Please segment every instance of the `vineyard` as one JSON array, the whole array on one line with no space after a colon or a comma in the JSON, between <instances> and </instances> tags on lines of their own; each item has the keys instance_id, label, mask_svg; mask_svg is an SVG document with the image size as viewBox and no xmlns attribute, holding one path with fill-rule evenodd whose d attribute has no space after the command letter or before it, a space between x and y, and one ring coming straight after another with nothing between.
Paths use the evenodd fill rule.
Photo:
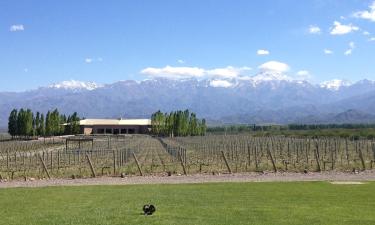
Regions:
<instances>
[{"instance_id":1,"label":"vineyard","mask_svg":"<svg viewBox=\"0 0 375 225\"><path fill-rule=\"evenodd\" d=\"M30 141L8 141L0 142L0 180L7 179L77 178L103 176L154 175L160 176L177 174L182 175L201 173L215 174L226 173L261 172L267 171L274 172L309 172L335 170L348 172L372 169L375 163L375 142L371 140L359 140L339 138L293 138L277 136L269 137L256 137L249 135L213 135L202 137L189 137L161 138L143 135L130 135L128 136L101 136L58 138Z\"/></svg>"}]
</instances>

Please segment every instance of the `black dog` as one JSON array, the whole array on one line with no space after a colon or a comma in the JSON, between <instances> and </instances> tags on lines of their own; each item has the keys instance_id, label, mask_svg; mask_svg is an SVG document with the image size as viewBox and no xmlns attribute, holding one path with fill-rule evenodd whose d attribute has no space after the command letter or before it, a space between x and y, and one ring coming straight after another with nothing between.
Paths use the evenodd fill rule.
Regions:
<instances>
[{"instance_id":1,"label":"black dog","mask_svg":"<svg viewBox=\"0 0 375 225\"><path fill-rule=\"evenodd\" d=\"M153 205L144 205L143 207L144 215L152 215L156 210L155 206Z\"/></svg>"}]
</instances>

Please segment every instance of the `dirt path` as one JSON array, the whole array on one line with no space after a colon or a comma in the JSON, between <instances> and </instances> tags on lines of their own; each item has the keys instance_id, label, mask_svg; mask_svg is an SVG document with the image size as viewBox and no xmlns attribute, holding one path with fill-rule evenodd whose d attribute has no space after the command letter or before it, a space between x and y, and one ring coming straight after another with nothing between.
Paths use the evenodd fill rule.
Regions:
<instances>
[{"instance_id":1,"label":"dirt path","mask_svg":"<svg viewBox=\"0 0 375 225\"><path fill-rule=\"evenodd\" d=\"M45 180L23 181L16 181L0 182L0 188L29 187L63 186L103 185L122 185L145 184L174 184L197 183L235 182L280 182L303 181L375 181L375 170L358 173L359 174L349 173L331 172L303 174L299 173L271 173L261 174L257 173L235 174L205 175L173 176L147 176L143 177L137 176L122 178L106 177L82 179L57 179Z\"/></svg>"}]
</instances>

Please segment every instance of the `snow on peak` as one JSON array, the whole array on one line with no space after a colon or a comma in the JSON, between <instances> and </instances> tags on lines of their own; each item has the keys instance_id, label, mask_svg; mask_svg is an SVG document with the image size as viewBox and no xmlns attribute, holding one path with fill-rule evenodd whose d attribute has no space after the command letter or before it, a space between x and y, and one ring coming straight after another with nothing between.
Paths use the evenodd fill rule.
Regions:
<instances>
[{"instance_id":1,"label":"snow on peak","mask_svg":"<svg viewBox=\"0 0 375 225\"><path fill-rule=\"evenodd\" d=\"M294 80L290 77L280 72L276 72L274 71L272 72L268 71L264 71L252 77L252 80L256 83L262 82L265 81L291 81Z\"/></svg>"},{"instance_id":2,"label":"snow on peak","mask_svg":"<svg viewBox=\"0 0 375 225\"><path fill-rule=\"evenodd\" d=\"M352 82L345 80L333 79L333 80L322 82L320 85L320 87L325 88L327 89L336 91L343 87L346 87L352 85Z\"/></svg>"},{"instance_id":3,"label":"snow on peak","mask_svg":"<svg viewBox=\"0 0 375 225\"><path fill-rule=\"evenodd\" d=\"M70 90L90 90L90 91L98 88L100 87L102 87L94 82L87 82L72 80L69 81L63 81L59 83L55 83L49 86L49 88L61 89Z\"/></svg>"},{"instance_id":4,"label":"snow on peak","mask_svg":"<svg viewBox=\"0 0 375 225\"><path fill-rule=\"evenodd\" d=\"M212 87L221 87L226 88L234 86L232 85L235 85L230 82L226 80L211 80L209 84Z\"/></svg>"},{"instance_id":5,"label":"snow on peak","mask_svg":"<svg viewBox=\"0 0 375 225\"><path fill-rule=\"evenodd\" d=\"M295 80L293 78L286 75L281 72L271 71L264 71L254 76L239 76L235 78L229 79L223 79L216 78L212 79L208 79L208 86L215 87L228 88L237 86L245 83L249 83L250 82L255 88L257 84L270 82L277 81L286 81L291 82Z\"/></svg>"}]
</instances>

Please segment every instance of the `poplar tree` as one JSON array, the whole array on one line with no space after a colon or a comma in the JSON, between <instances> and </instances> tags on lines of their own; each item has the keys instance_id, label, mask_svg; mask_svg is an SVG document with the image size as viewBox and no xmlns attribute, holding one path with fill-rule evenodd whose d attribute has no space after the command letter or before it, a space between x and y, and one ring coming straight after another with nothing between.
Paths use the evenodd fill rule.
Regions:
<instances>
[{"instance_id":1,"label":"poplar tree","mask_svg":"<svg viewBox=\"0 0 375 225\"><path fill-rule=\"evenodd\" d=\"M38 131L39 135L44 136L46 135L45 124L44 114L41 114L40 117Z\"/></svg>"},{"instance_id":2,"label":"poplar tree","mask_svg":"<svg viewBox=\"0 0 375 225\"><path fill-rule=\"evenodd\" d=\"M8 132L12 137L13 138L18 135L17 121L18 117L18 113L17 109L13 109L10 114L8 121Z\"/></svg>"},{"instance_id":3,"label":"poplar tree","mask_svg":"<svg viewBox=\"0 0 375 225\"><path fill-rule=\"evenodd\" d=\"M172 137L177 136L189 136L205 135L206 131L206 120L200 120L197 118L195 113L190 113L189 110L181 111L181 110L163 114L160 110L151 115L152 133L156 135L163 136L168 136Z\"/></svg>"},{"instance_id":4,"label":"poplar tree","mask_svg":"<svg viewBox=\"0 0 375 225\"><path fill-rule=\"evenodd\" d=\"M40 136L41 134L39 133L40 121L40 114L41 113L37 112L35 117L34 120L34 125L33 123L34 127L35 133L36 136Z\"/></svg>"},{"instance_id":5,"label":"poplar tree","mask_svg":"<svg viewBox=\"0 0 375 225\"><path fill-rule=\"evenodd\" d=\"M22 108L18 111L17 109L13 109L10 114L8 120L8 131L10 135L14 138L16 136L22 136L26 137L35 136L49 136L67 134L80 134L80 118L77 112L75 112L67 118L65 114L60 114L58 110L48 111L45 118L43 113L37 112L34 117L33 112L29 109L24 109Z\"/></svg>"},{"instance_id":6,"label":"poplar tree","mask_svg":"<svg viewBox=\"0 0 375 225\"><path fill-rule=\"evenodd\" d=\"M25 128L24 126L25 136L33 136L33 114L31 110L29 109L27 109L25 113L24 124Z\"/></svg>"},{"instance_id":7,"label":"poplar tree","mask_svg":"<svg viewBox=\"0 0 375 225\"><path fill-rule=\"evenodd\" d=\"M79 134L80 132L80 119L77 113L78 112L74 112L70 117L71 119L70 124L71 130L70 134Z\"/></svg>"},{"instance_id":8,"label":"poplar tree","mask_svg":"<svg viewBox=\"0 0 375 225\"><path fill-rule=\"evenodd\" d=\"M46 136L50 136L52 135L51 114L49 110L46 115L45 128L45 134Z\"/></svg>"},{"instance_id":9,"label":"poplar tree","mask_svg":"<svg viewBox=\"0 0 375 225\"><path fill-rule=\"evenodd\" d=\"M25 124L25 112L23 108L21 108L18 114L17 119L17 135L21 136L25 136L26 135Z\"/></svg>"}]
</instances>

